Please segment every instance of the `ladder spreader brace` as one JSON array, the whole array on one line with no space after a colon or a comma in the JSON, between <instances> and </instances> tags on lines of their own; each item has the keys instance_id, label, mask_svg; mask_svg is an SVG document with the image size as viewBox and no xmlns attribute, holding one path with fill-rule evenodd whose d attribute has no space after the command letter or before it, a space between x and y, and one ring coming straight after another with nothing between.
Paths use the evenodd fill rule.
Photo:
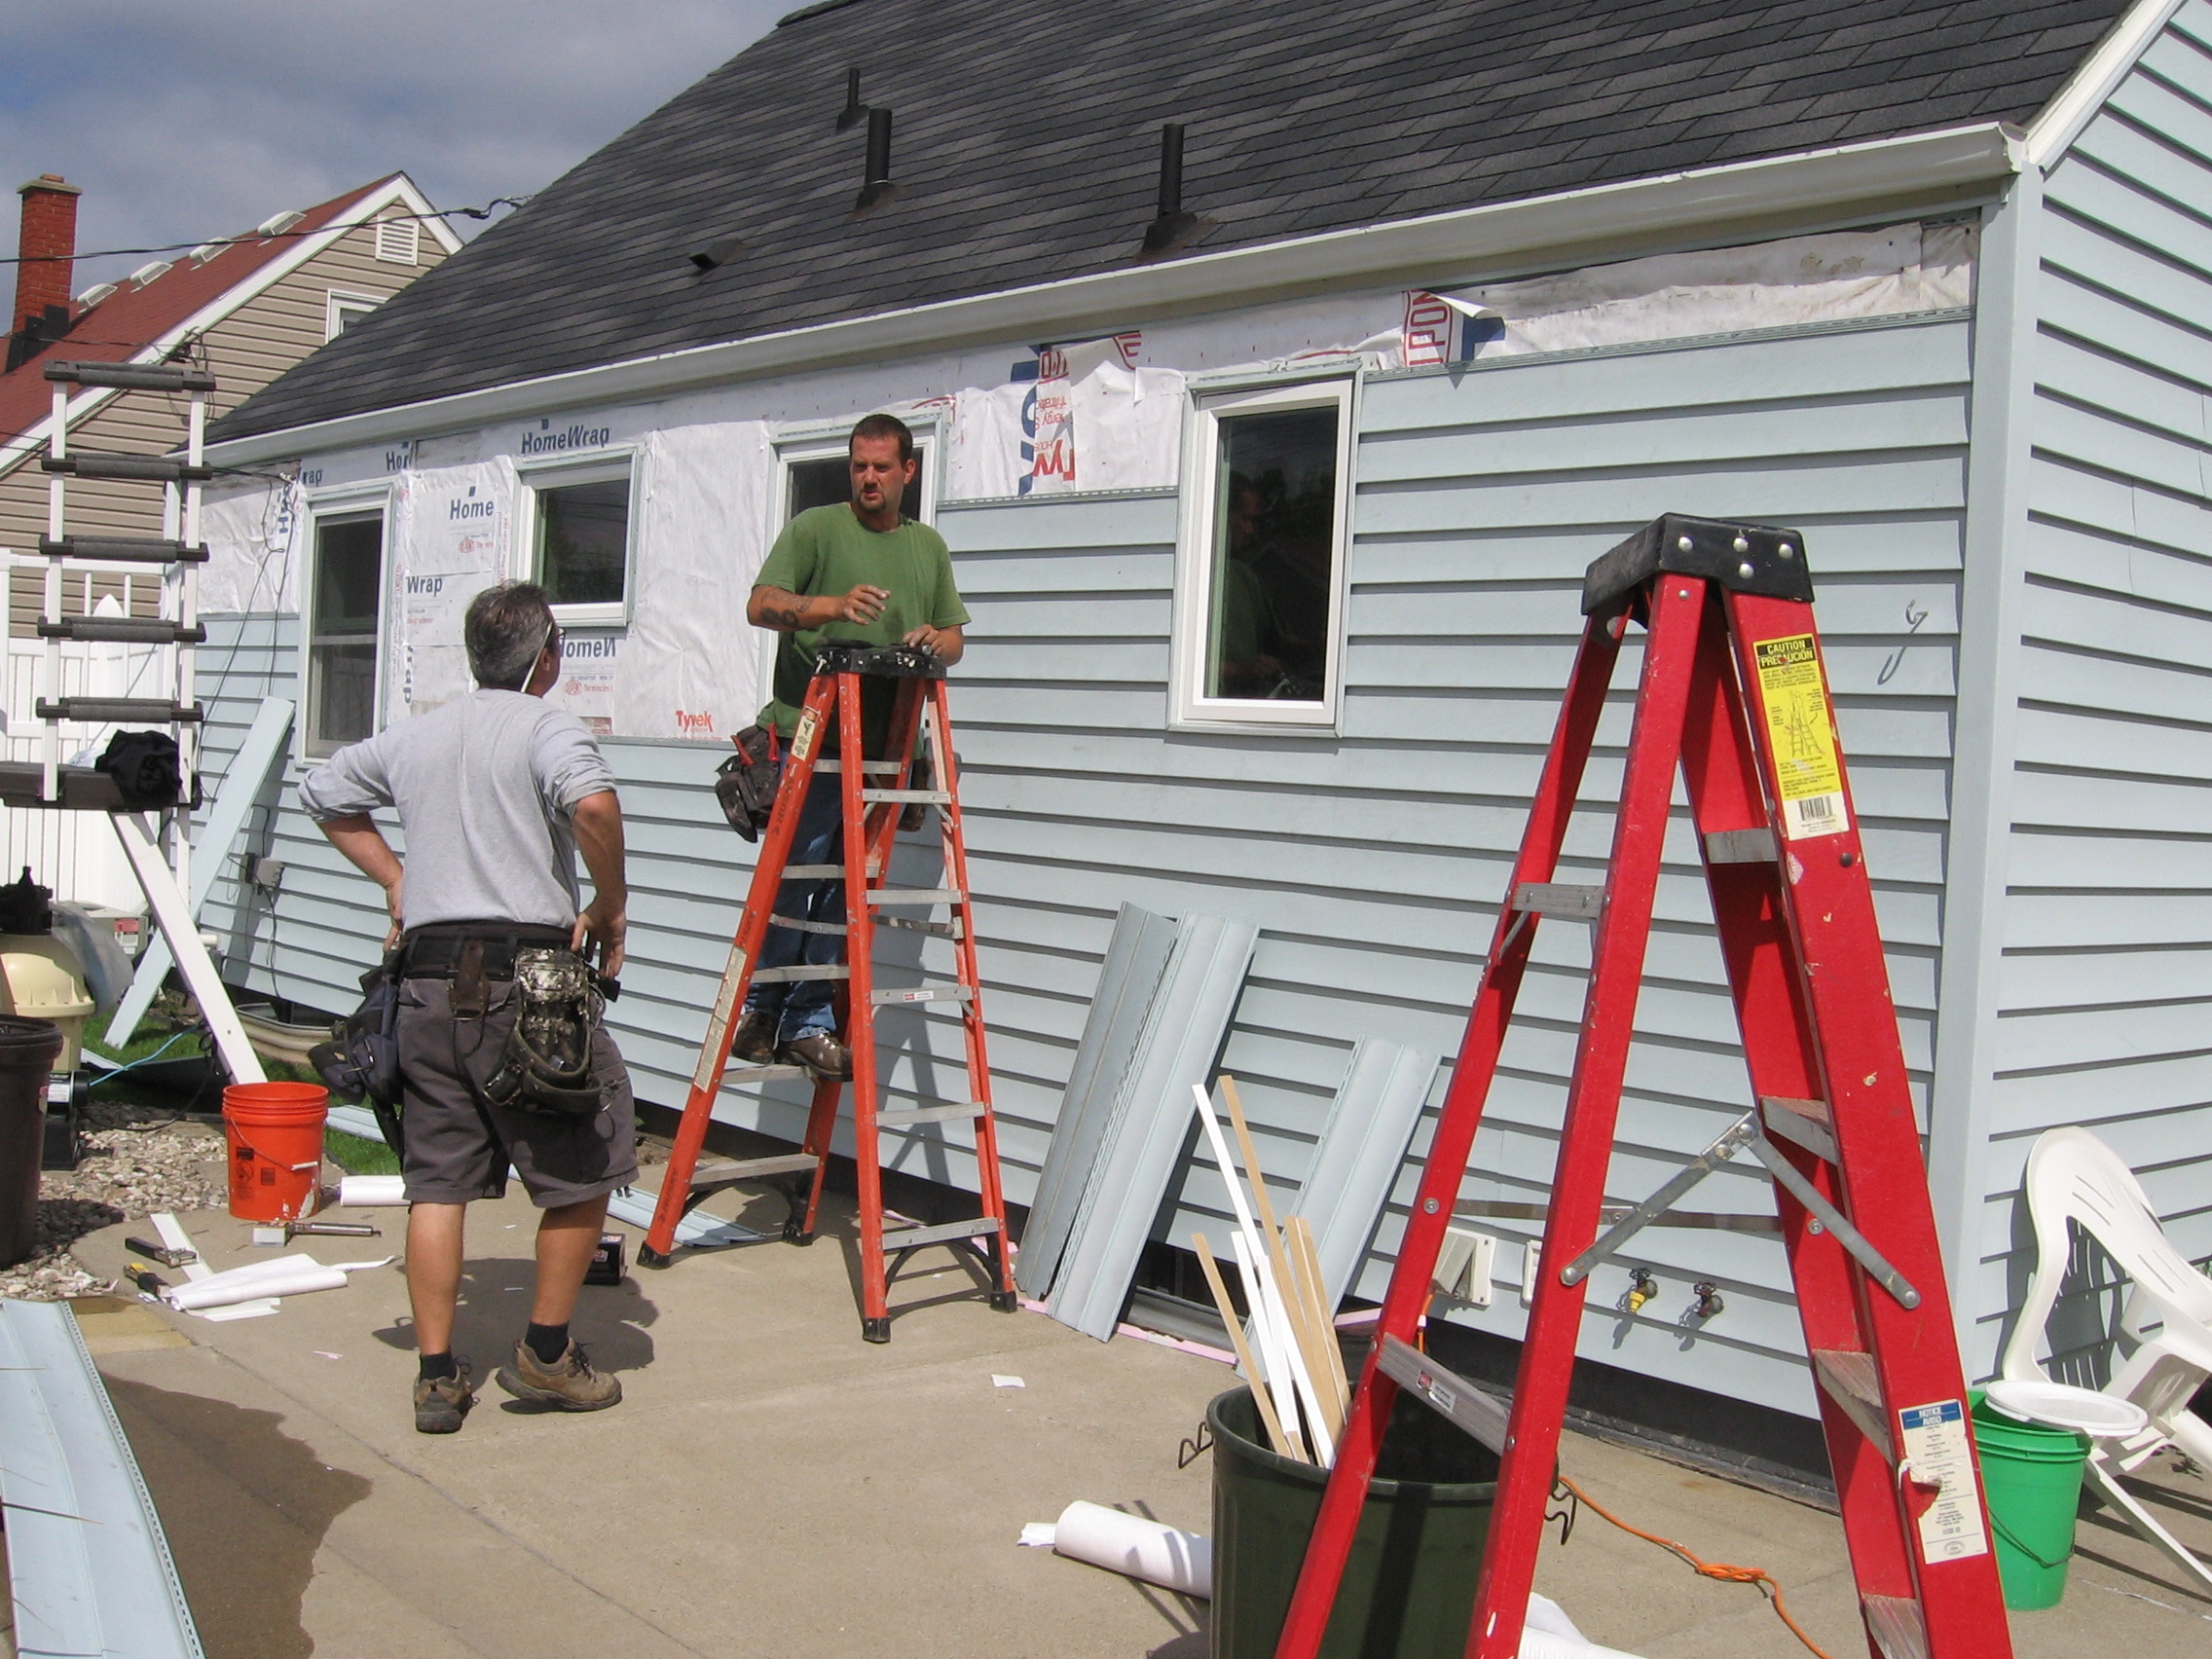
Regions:
<instances>
[{"instance_id":1,"label":"ladder spreader brace","mask_svg":"<svg viewBox=\"0 0 2212 1659\"><path fill-rule=\"evenodd\" d=\"M911 1252L933 1244L948 1244L981 1259L993 1307L1010 1311L1017 1306L997 1155L973 907L942 665L912 650L831 645L822 651L789 747L774 804L639 1261L653 1268L668 1264L682 1217L711 1193L753 1180L789 1179L785 1239L805 1245L814 1237L843 1083L817 1079L801 1152L708 1164L698 1162L715 1102L725 1082L747 1085L811 1076L803 1065L731 1065L731 1048L747 993L753 983L826 980L837 984L838 1032L851 1053L854 1153L858 1172L864 1338L889 1341L888 1286ZM880 1130L962 1123L973 1125L981 1212L974 1218L924 1226L889 1214L882 1202ZM953 1004L963 1026L965 1100L884 1109L875 1019L881 1008ZM874 936L886 926L952 941L952 982L884 988L875 982ZM885 886L902 813L916 805L936 808L940 826L943 887L909 889ZM839 777L842 863L806 866L788 862L812 780L825 772ZM845 937L846 963L760 969L757 961L770 928ZM870 677L897 679L890 750L900 759L854 760L863 754L862 682ZM785 879L843 880L845 921L828 923L775 913ZM910 788L918 737L926 743L934 787ZM898 908L949 910L948 921L878 913ZM833 730L838 755L826 758L823 739Z\"/></svg>"},{"instance_id":2,"label":"ladder spreader brace","mask_svg":"<svg viewBox=\"0 0 2212 1659\"><path fill-rule=\"evenodd\" d=\"M218 384L207 371L183 365L58 361L45 364L44 377L53 387L52 421L42 469L49 477L49 526L38 549L46 564L40 636L45 641L36 716L48 724L42 758L38 763L0 759L0 801L18 807L105 811L181 973L203 1014L226 1070L234 1083L267 1081L200 933L188 900L190 844L182 806L166 859L157 827L126 804L114 781L96 768L62 764L62 721L166 724L176 738L187 800L199 768L198 727L204 714L195 699L194 647L206 638L197 615L197 569L208 556L199 539L203 484L214 475L204 461L205 399ZM70 444L71 387L188 393L187 442L183 456L75 454ZM63 641L148 645L167 650L171 694L162 697L65 695L61 682ZM158 483L165 489L163 536L70 536L65 523L70 479ZM66 561L144 566L165 571L163 616L111 618L64 614L63 571Z\"/></svg>"},{"instance_id":3,"label":"ladder spreader brace","mask_svg":"<svg viewBox=\"0 0 2212 1659\"><path fill-rule=\"evenodd\" d=\"M1380 1320L1276 1650L1277 1659L1312 1659L1320 1646L1396 1392L1405 1387L1500 1455L1501 1470L1466 1650L1470 1659L1512 1659L1520 1648L1591 1270L1724 1161L1749 1150L1771 1173L1863 1621L1873 1650L1887 1659L2008 1659L2010 1644L1975 1462L1963 1376L1879 932L1815 626L1803 537L1788 530L1667 515L1590 566L1582 603L1587 625ZM1538 925L1549 914L1594 924L1591 975L1529 1320L1509 1409L1418 1350L1419 1325ZM1756 1106L1601 1237L1604 1189L1676 775L1685 784ZM1602 885L1560 884L1554 875L1623 637L1632 623L1648 630L1608 867Z\"/></svg>"}]
</instances>

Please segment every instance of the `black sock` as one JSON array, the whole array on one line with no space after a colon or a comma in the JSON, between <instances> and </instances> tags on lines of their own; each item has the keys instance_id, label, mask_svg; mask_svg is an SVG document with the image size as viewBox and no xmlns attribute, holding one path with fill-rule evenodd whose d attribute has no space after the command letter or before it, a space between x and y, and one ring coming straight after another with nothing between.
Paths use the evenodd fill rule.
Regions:
<instances>
[{"instance_id":1,"label":"black sock","mask_svg":"<svg viewBox=\"0 0 2212 1659\"><path fill-rule=\"evenodd\" d=\"M524 1341L540 1363L550 1365L556 1362L566 1350L569 1344L569 1325L565 1322L557 1325L529 1324Z\"/></svg>"},{"instance_id":2,"label":"black sock","mask_svg":"<svg viewBox=\"0 0 2212 1659\"><path fill-rule=\"evenodd\" d=\"M423 1353L419 1355L419 1375L422 1380L434 1381L458 1377L459 1368L451 1349L436 1354Z\"/></svg>"}]
</instances>

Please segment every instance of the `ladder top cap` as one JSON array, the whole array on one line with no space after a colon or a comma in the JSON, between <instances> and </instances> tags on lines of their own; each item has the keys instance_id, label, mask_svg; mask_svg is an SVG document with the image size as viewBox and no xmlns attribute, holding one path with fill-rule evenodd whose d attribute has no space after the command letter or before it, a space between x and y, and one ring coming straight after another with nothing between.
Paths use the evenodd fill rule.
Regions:
<instances>
[{"instance_id":1,"label":"ladder top cap","mask_svg":"<svg viewBox=\"0 0 2212 1659\"><path fill-rule=\"evenodd\" d=\"M879 648L860 642L828 642L822 646L814 668L815 675L851 673L882 677L937 679L945 678L945 663L934 654L903 645Z\"/></svg>"},{"instance_id":2,"label":"ladder top cap","mask_svg":"<svg viewBox=\"0 0 2212 1659\"><path fill-rule=\"evenodd\" d=\"M1639 530L1587 568L1581 610L1585 615L1607 611L1658 572L1672 572L1705 577L1737 592L1808 603L1814 599L1803 538L1797 532L1775 527L1667 514Z\"/></svg>"}]
</instances>

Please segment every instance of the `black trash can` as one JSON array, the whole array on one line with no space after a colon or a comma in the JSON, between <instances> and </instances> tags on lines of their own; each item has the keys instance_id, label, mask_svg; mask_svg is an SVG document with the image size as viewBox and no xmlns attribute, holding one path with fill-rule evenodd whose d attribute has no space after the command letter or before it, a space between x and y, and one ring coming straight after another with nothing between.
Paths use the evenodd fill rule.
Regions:
<instances>
[{"instance_id":1,"label":"black trash can","mask_svg":"<svg viewBox=\"0 0 2212 1659\"><path fill-rule=\"evenodd\" d=\"M1464 1650L1496 1488L1498 1457L1419 1401L1402 1392L1390 1420L1321 1651L1322 1659L1431 1659ZM1206 1410L1214 1445L1211 1659L1272 1659L1326 1485L1327 1471L1281 1456L1268 1447L1248 1386L1218 1395Z\"/></svg>"},{"instance_id":2,"label":"black trash can","mask_svg":"<svg viewBox=\"0 0 2212 1659\"><path fill-rule=\"evenodd\" d=\"M64 1041L59 1026L51 1020L0 1015L0 1269L27 1260L36 1250L38 1197L45 1133L48 1082Z\"/></svg>"}]
</instances>

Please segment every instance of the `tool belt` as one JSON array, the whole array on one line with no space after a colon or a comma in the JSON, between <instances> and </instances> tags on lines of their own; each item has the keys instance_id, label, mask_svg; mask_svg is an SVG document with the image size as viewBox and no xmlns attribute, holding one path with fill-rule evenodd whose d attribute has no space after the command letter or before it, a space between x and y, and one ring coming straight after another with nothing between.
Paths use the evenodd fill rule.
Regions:
<instances>
[{"instance_id":1,"label":"tool belt","mask_svg":"<svg viewBox=\"0 0 2212 1659\"><path fill-rule=\"evenodd\" d=\"M488 1010L490 981L512 979L516 998L515 1016L498 1068L482 1088L485 1098L495 1104L572 1117L589 1117L599 1111L603 1094L592 1064L593 1037L605 1006L590 965L569 948L571 930L519 924L443 924L411 933L403 943L402 977L450 977L453 981L451 1004L456 1019L480 1019Z\"/></svg>"}]
</instances>

